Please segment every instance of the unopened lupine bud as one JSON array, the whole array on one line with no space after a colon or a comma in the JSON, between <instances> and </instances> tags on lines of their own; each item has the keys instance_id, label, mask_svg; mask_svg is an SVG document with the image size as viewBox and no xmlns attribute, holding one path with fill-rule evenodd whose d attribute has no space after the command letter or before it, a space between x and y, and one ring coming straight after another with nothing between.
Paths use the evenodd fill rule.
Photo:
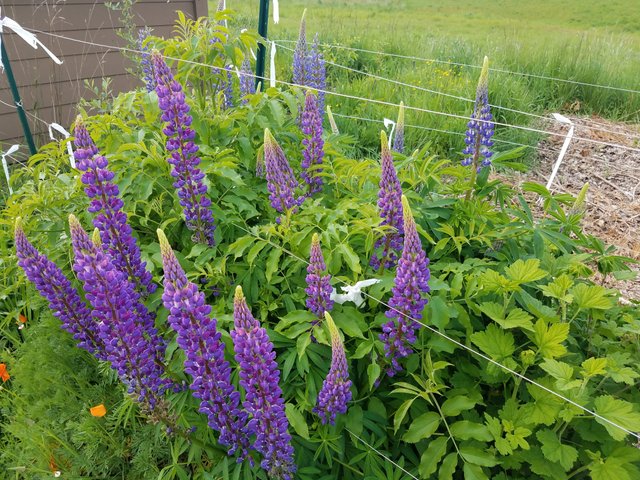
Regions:
<instances>
[{"instance_id":1,"label":"unopened lupine bud","mask_svg":"<svg viewBox=\"0 0 640 480\"><path fill-rule=\"evenodd\" d=\"M400 153L404 153L404 135L405 131L404 112L404 104L405 103L401 102L396 125L395 129L395 133L393 141L393 151Z\"/></svg>"},{"instance_id":2,"label":"unopened lupine bud","mask_svg":"<svg viewBox=\"0 0 640 480\"><path fill-rule=\"evenodd\" d=\"M333 301L329 298L331 297L332 289L330 282L330 275L325 274L326 267L321 248L318 234L314 234L312 238L310 257L310 262L307 268L306 284L308 285L305 291L307 295L306 305L309 310L317 316L320 321L323 318L326 311L330 311L333 306Z\"/></svg>"},{"instance_id":3,"label":"unopened lupine bud","mask_svg":"<svg viewBox=\"0 0 640 480\"><path fill-rule=\"evenodd\" d=\"M304 136L302 143L304 147L303 152L303 159L301 163L302 171L301 176L308 186L308 192L311 194L321 191L323 182L321 177L324 154L324 142L322 138L322 117L319 108L318 99L312 91L308 91L305 98L305 104L301 118L301 129Z\"/></svg>"}]
</instances>

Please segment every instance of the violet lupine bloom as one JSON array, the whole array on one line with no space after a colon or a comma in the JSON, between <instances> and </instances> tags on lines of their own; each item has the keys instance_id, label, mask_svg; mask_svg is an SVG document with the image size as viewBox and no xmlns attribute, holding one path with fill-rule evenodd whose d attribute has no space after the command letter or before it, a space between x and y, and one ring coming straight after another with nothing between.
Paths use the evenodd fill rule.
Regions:
<instances>
[{"instance_id":1,"label":"violet lupine bloom","mask_svg":"<svg viewBox=\"0 0 640 480\"><path fill-rule=\"evenodd\" d=\"M349 379L348 368L344 347L340 334L330 314L325 312L326 323L328 325L331 337L332 353L332 358L329 372L323 383L322 387L318 395L317 404L314 408L313 411L320 416L322 423L334 425L337 414L344 414L347 410L347 405L352 398L352 394L350 388L352 383Z\"/></svg>"},{"instance_id":2,"label":"violet lupine bloom","mask_svg":"<svg viewBox=\"0 0 640 480\"><path fill-rule=\"evenodd\" d=\"M28 240L23 230L20 218L17 218L15 228L15 245L18 264L24 271L28 280L34 284L41 295L49 302L49 306L55 317L59 318L62 323L62 328L72 334L80 347L95 355L98 359L105 360L105 347L97 333L98 325L93 322L91 314L84 301L82 301L77 291L59 267L36 249Z\"/></svg>"},{"instance_id":3,"label":"violet lupine bloom","mask_svg":"<svg viewBox=\"0 0 640 480\"><path fill-rule=\"evenodd\" d=\"M416 341L416 332L420 326L418 322L422 317L422 311L428 300L423 296L430 291L428 284L430 273L428 266L429 261L422 247L408 201L403 194L402 203L404 215L404 246L402 255L398 262L392 297L389 302L390 307L385 314L391 320L383 325L380 338L384 343L385 354L390 363L387 369L387 373L390 377L403 370L398 361L411 353L410 345Z\"/></svg>"},{"instance_id":4,"label":"violet lupine bloom","mask_svg":"<svg viewBox=\"0 0 640 480\"><path fill-rule=\"evenodd\" d=\"M122 210L124 203L119 197L119 188L113 181L114 173L108 169L108 160L100 154L85 126L81 116L77 116L74 132L76 148L74 152L77 168L83 172L81 179L86 186L85 191L91 202L88 210L96 215L93 221L93 226L99 229L102 241L112 258L114 265L121 271L126 274L129 280L136 284L136 288L144 296L154 292L157 287L153 282L151 273L146 270L146 263L141 260L141 253L136 240L132 233L132 229L127 222L127 214Z\"/></svg>"},{"instance_id":5,"label":"violet lupine bloom","mask_svg":"<svg viewBox=\"0 0 640 480\"><path fill-rule=\"evenodd\" d=\"M207 188L203 181L206 175L197 168L201 159L197 156L198 146L194 143L195 133L191 128L192 118L188 113L190 108L185 101L185 95L180 84L175 80L169 68L158 51L154 51L152 55L157 83L156 91L158 95L159 106L162 111L162 120L167 123L163 130L164 134L168 137L166 147L171 154L168 161L173 167L171 174L176 180L173 185L178 191L179 202L183 208L187 227L194 232L193 237L194 241L210 245L214 244L214 232L215 228L211 206L211 201L207 196Z\"/></svg>"},{"instance_id":6,"label":"violet lupine bloom","mask_svg":"<svg viewBox=\"0 0 640 480\"><path fill-rule=\"evenodd\" d=\"M461 162L463 166L473 165L474 169L480 170L480 168L490 166L491 162L490 157L494 154L489 150L494 144L492 137L494 133L494 128L493 117L490 111L490 106L488 98L488 58L485 57L477 88L474 110L468 123L468 127L465 140L466 147L463 151L465 157Z\"/></svg>"},{"instance_id":7,"label":"violet lupine bloom","mask_svg":"<svg viewBox=\"0 0 640 480\"><path fill-rule=\"evenodd\" d=\"M405 103L401 102L396 125L395 129L395 133L392 150L399 153L404 153L404 129L405 125L404 120L404 104Z\"/></svg>"},{"instance_id":8,"label":"violet lupine bloom","mask_svg":"<svg viewBox=\"0 0 640 480\"><path fill-rule=\"evenodd\" d=\"M199 410L208 416L208 426L220 433L219 442L229 448L228 454L232 455L237 451L241 452L241 459L248 455L249 439L245 428L247 420L246 412L240 410L240 394L231 383L230 378L231 369L229 363L224 357L225 348L218 331L216 318L210 318L211 307L205 303L205 296L194 283L189 282L162 230L158 230L164 273L164 282L163 303L170 313L168 319L169 324L177 333L177 345L186 353L185 372L193 378L190 387L195 397L201 400Z\"/></svg>"},{"instance_id":9,"label":"violet lupine bloom","mask_svg":"<svg viewBox=\"0 0 640 480\"><path fill-rule=\"evenodd\" d=\"M165 350L165 345L155 329L145 306L141 303L139 295L125 274L119 270L112 264L110 256L95 241L99 241L99 235L92 241L74 216L70 215L69 219L74 257L73 267L78 277L82 281L87 298L93 308L91 315L97 324L98 335L105 346L105 358L118 373L129 392L137 396L137 400L150 410L154 408L168 386L168 382L161 378L164 372L163 362Z\"/></svg>"},{"instance_id":10,"label":"violet lupine bloom","mask_svg":"<svg viewBox=\"0 0 640 480\"><path fill-rule=\"evenodd\" d=\"M308 48L306 38L306 20L305 22L306 9L304 9L300 25L299 34L293 56L293 83L297 85L306 85L309 77L308 66Z\"/></svg>"},{"instance_id":11,"label":"violet lupine bloom","mask_svg":"<svg viewBox=\"0 0 640 480\"><path fill-rule=\"evenodd\" d=\"M301 176L308 186L308 193L311 194L321 191L323 182L321 177L322 169L317 166L322 166L324 155L324 142L322 138L322 117L319 107L319 100L312 91L307 91L305 99L305 104L301 118L301 128L302 132L305 137L302 142L304 147L301 165L302 169Z\"/></svg>"},{"instance_id":12,"label":"violet lupine bloom","mask_svg":"<svg viewBox=\"0 0 640 480\"><path fill-rule=\"evenodd\" d=\"M264 137L264 166L271 205L278 213L286 213L298 205L298 201L294 196L295 190L299 185L288 161L282 149L270 132L266 127Z\"/></svg>"},{"instance_id":13,"label":"violet lupine bloom","mask_svg":"<svg viewBox=\"0 0 640 480\"><path fill-rule=\"evenodd\" d=\"M307 62L308 78L305 84L317 90L318 90L318 109L321 119L324 115L326 82L326 67L324 57L319 48L319 35L316 33L315 37L308 54Z\"/></svg>"},{"instance_id":14,"label":"violet lupine bloom","mask_svg":"<svg viewBox=\"0 0 640 480\"><path fill-rule=\"evenodd\" d=\"M291 437L287 430L288 424L282 392L279 386L280 373L275 359L276 355L266 331L251 314L240 286L237 286L234 299L234 330L230 332L234 345L236 360L240 367L240 384L246 392L244 407L251 417L247 428L257 436L252 447L263 456L261 466L273 479L292 480L295 469L293 458L294 451L291 445Z\"/></svg>"},{"instance_id":15,"label":"violet lupine bloom","mask_svg":"<svg viewBox=\"0 0 640 480\"><path fill-rule=\"evenodd\" d=\"M147 92L151 92L155 90L156 82L148 46L144 42L150 34L152 30L148 27L143 28L145 29L140 29L138 33L138 50L141 52L140 57L140 63Z\"/></svg>"},{"instance_id":16,"label":"violet lupine bloom","mask_svg":"<svg viewBox=\"0 0 640 480\"><path fill-rule=\"evenodd\" d=\"M241 102L244 106L248 101L246 96L255 93L255 79L252 71L250 62L248 58L244 58L240 71L239 85Z\"/></svg>"},{"instance_id":17,"label":"violet lupine bloom","mask_svg":"<svg viewBox=\"0 0 640 480\"><path fill-rule=\"evenodd\" d=\"M307 268L306 282L308 286L305 291L307 295L306 305L308 309L318 317L318 321L324 318L325 312L330 311L333 307L333 302L330 298L332 292L332 288L330 282L330 275L325 275L326 266L321 249L319 235L315 232L312 238L310 257L310 262Z\"/></svg>"},{"instance_id":18,"label":"violet lupine bloom","mask_svg":"<svg viewBox=\"0 0 640 480\"><path fill-rule=\"evenodd\" d=\"M382 130L381 135L381 177L379 186L378 203L382 220L380 225L392 227L392 230L376 241L374 248L381 251L379 255L375 253L371 256L370 265L376 270L394 267L402 247L404 229L401 197L402 191L393 162L392 154L389 149L386 134Z\"/></svg>"},{"instance_id":19,"label":"violet lupine bloom","mask_svg":"<svg viewBox=\"0 0 640 480\"><path fill-rule=\"evenodd\" d=\"M221 106L223 110L227 110L233 106L233 75L231 66L228 65L219 71L219 78L220 78L217 91L222 93L222 102Z\"/></svg>"}]
</instances>

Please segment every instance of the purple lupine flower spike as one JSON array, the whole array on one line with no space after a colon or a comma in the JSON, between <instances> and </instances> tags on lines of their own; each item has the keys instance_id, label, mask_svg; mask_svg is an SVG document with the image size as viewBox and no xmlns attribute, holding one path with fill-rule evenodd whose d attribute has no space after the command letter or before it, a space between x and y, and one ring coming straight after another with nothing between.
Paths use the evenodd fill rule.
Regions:
<instances>
[{"instance_id":1,"label":"purple lupine flower spike","mask_svg":"<svg viewBox=\"0 0 640 480\"><path fill-rule=\"evenodd\" d=\"M92 241L74 216L70 215L69 219L74 257L73 267L78 277L82 281L87 298L93 308L91 315L97 324L98 335L105 346L106 358L128 388L128 392L137 396L137 400L148 410L153 410L169 383L162 378L164 371L163 360L166 346L153 326L136 290L125 274L116 268L111 261L111 257L100 245L96 245L94 241L101 242L98 235Z\"/></svg>"},{"instance_id":2,"label":"purple lupine flower spike","mask_svg":"<svg viewBox=\"0 0 640 480\"><path fill-rule=\"evenodd\" d=\"M95 355L98 359L105 360L105 346L97 332L98 326L91 318L91 313L77 291L59 267L36 249L28 240L22 227L21 219L17 218L15 228L15 245L18 264L24 271L28 280L34 284L39 292L48 302L54 316L58 317L62 323L62 328L72 334L80 347Z\"/></svg>"},{"instance_id":3,"label":"purple lupine flower spike","mask_svg":"<svg viewBox=\"0 0 640 480\"><path fill-rule=\"evenodd\" d=\"M308 67L308 76L306 84L311 87L317 90L318 102L318 110L322 119L324 115L325 107L326 75L326 67L324 57L320 50L319 43L319 35L316 33L314 40L309 51L307 63Z\"/></svg>"},{"instance_id":4,"label":"purple lupine flower spike","mask_svg":"<svg viewBox=\"0 0 640 480\"><path fill-rule=\"evenodd\" d=\"M308 75L308 48L306 40L306 20L305 22L306 8L302 15L297 43L293 55L293 83L297 85L307 85Z\"/></svg>"},{"instance_id":5,"label":"purple lupine flower spike","mask_svg":"<svg viewBox=\"0 0 640 480\"><path fill-rule=\"evenodd\" d=\"M233 77L232 68L229 64L219 71L220 79L218 86L218 91L222 96L222 101L221 106L223 110L227 110L233 106Z\"/></svg>"},{"instance_id":6,"label":"purple lupine flower spike","mask_svg":"<svg viewBox=\"0 0 640 480\"><path fill-rule=\"evenodd\" d=\"M164 282L163 303L170 313L168 319L169 324L177 333L177 345L186 353L185 372L193 378L190 386L194 396L201 400L199 411L207 415L208 425L219 433L219 442L229 448L229 456L239 450L242 459L248 454L249 440L245 427L247 420L246 412L240 410L240 394L231 383L230 377L231 369L229 363L224 356L224 345L218 332L216 319L210 317L211 307L205 303L205 297L193 282L189 282L162 230L158 230L164 273Z\"/></svg>"},{"instance_id":7,"label":"purple lupine flower spike","mask_svg":"<svg viewBox=\"0 0 640 480\"><path fill-rule=\"evenodd\" d=\"M383 325L380 338L384 343L385 354L390 363L387 369L387 373L390 377L402 370L398 360L410 354L410 345L416 341L416 332L420 325L416 322L421 320L423 309L427 302L424 295L430 291L428 284L430 273L428 266L429 261L422 247L408 201L403 194L402 203L404 215L404 246L402 255L398 262L392 297L389 302L390 307L385 314L391 320Z\"/></svg>"},{"instance_id":8,"label":"purple lupine flower spike","mask_svg":"<svg viewBox=\"0 0 640 480\"><path fill-rule=\"evenodd\" d=\"M237 286L234 299L234 330L230 332L234 345L236 359L240 366L240 385L245 389L246 395L243 404L250 416L248 427L256 436L253 448L264 457L260 465L272 479L292 480L296 468L293 462L294 451L291 442L291 437L287 430L288 425L282 393L279 383L280 375L272 344L265 330L251 314L240 286Z\"/></svg>"},{"instance_id":9,"label":"purple lupine flower spike","mask_svg":"<svg viewBox=\"0 0 640 480\"><path fill-rule=\"evenodd\" d=\"M317 316L319 320L323 319L326 311L330 311L333 307L333 302L330 298L332 292L332 288L330 282L330 275L325 275L326 266L321 249L319 235L315 232L312 238L310 257L310 262L307 268L306 282L308 286L305 291L307 295L306 305L309 310Z\"/></svg>"},{"instance_id":10,"label":"purple lupine flower spike","mask_svg":"<svg viewBox=\"0 0 640 480\"><path fill-rule=\"evenodd\" d=\"M492 137L494 133L494 128L493 117L490 111L490 106L488 98L488 58L485 57L477 88L474 110L468 123L468 127L465 140L466 148L462 151L465 157L461 162L463 166L473 165L474 169L480 170L480 168L490 166L493 153L490 149L494 144Z\"/></svg>"},{"instance_id":11,"label":"purple lupine flower spike","mask_svg":"<svg viewBox=\"0 0 640 480\"><path fill-rule=\"evenodd\" d=\"M325 379L317 399L317 404L314 408L313 411L320 416L322 423L334 425L337 414L344 414L347 410L347 405L352 398L352 394L350 389L352 383L349 379L347 361L343 344L338 329L329 313L325 312L326 323L328 325L331 337L332 353L332 359L329 373Z\"/></svg>"},{"instance_id":12,"label":"purple lupine flower spike","mask_svg":"<svg viewBox=\"0 0 640 480\"><path fill-rule=\"evenodd\" d=\"M319 108L318 99L312 91L307 91L305 99L305 104L301 118L301 129L304 136L302 143L304 147L301 165L302 169L301 176L308 186L308 191L309 195L321 191L323 182L321 177L322 169L318 167L322 166L324 155L324 142L322 138L322 116Z\"/></svg>"},{"instance_id":13,"label":"purple lupine flower spike","mask_svg":"<svg viewBox=\"0 0 640 480\"><path fill-rule=\"evenodd\" d=\"M240 73L239 84L241 100L242 105L248 103L246 96L255 93L255 79L252 71L250 62L248 58L245 58L241 66Z\"/></svg>"},{"instance_id":14,"label":"purple lupine flower spike","mask_svg":"<svg viewBox=\"0 0 640 480\"><path fill-rule=\"evenodd\" d=\"M156 75L158 100L162 115L162 119L166 124L163 132L168 137L166 145L167 150L171 153L168 161L173 167L171 174L176 180L173 185L178 191L179 202L183 208L187 227L194 232L193 237L194 241L210 245L214 244L214 232L215 228L211 206L211 201L207 196L207 188L203 181L206 175L197 168L201 159L197 156L198 146L194 143L195 131L191 128L192 118L188 113L190 109L185 100L185 95L180 84L175 80L171 71L158 51L153 51L152 56Z\"/></svg>"},{"instance_id":15,"label":"purple lupine flower spike","mask_svg":"<svg viewBox=\"0 0 640 480\"><path fill-rule=\"evenodd\" d=\"M138 33L138 49L141 53L140 63L143 75L143 78L147 92L151 92L155 90L156 84L155 76L153 70L153 66L148 46L144 42L151 33L152 29L146 26L144 29L140 29Z\"/></svg>"},{"instance_id":16,"label":"purple lupine flower spike","mask_svg":"<svg viewBox=\"0 0 640 480\"><path fill-rule=\"evenodd\" d=\"M393 151L400 153L404 153L404 132L405 128L404 117L404 104L405 103L401 102L396 125L395 129L395 133L393 141Z\"/></svg>"},{"instance_id":17,"label":"purple lupine flower spike","mask_svg":"<svg viewBox=\"0 0 640 480\"><path fill-rule=\"evenodd\" d=\"M382 220L380 225L392 227L391 231L387 232L383 237L376 241L374 248L380 250L380 254L374 253L371 258L370 265L376 270L394 267L402 247L404 229L401 198L402 191L393 162L392 154L389 149L386 134L382 130L381 135L381 177L379 186L378 205Z\"/></svg>"},{"instance_id":18,"label":"purple lupine flower spike","mask_svg":"<svg viewBox=\"0 0 640 480\"><path fill-rule=\"evenodd\" d=\"M122 210L124 203L119 197L119 188L113 181L114 173L108 169L108 160L100 154L81 117L77 116L74 132L76 148L74 152L77 168L83 172L81 179L86 186L85 191L90 200L89 212L96 214L92 224L100 230L102 241L109 252L116 267L127 275L129 281L135 283L138 290L143 296L155 291L157 287L153 282L151 273L146 270L146 263L142 261L140 249L130 227L127 222L127 214Z\"/></svg>"},{"instance_id":19,"label":"purple lupine flower spike","mask_svg":"<svg viewBox=\"0 0 640 480\"><path fill-rule=\"evenodd\" d=\"M295 197L295 190L299 185L288 161L282 149L278 144L273 136L267 127L264 136L264 166L271 205L278 213L286 213L293 210L299 203Z\"/></svg>"}]
</instances>

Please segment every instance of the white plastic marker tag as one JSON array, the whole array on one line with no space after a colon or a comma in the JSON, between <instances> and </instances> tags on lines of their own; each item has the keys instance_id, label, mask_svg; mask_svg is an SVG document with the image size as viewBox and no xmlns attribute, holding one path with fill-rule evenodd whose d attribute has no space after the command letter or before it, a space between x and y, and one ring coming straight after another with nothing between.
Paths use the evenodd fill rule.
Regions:
<instances>
[{"instance_id":1,"label":"white plastic marker tag","mask_svg":"<svg viewBox=\"0 0 640 480\"><path fill-rule=\"evenodd\" d=\"M342 304L348 301L354 302L357 307L363 306L364 300L361 291L361 289L375 284L380 282L380 279L371 279L358 282L352 286L347 285L340 288L346 293L342 294L338 294L334 288L329 298L337 303Z\"/></svg>"},{"instance_id":2,"label":"white plastic marker tag","mask_svg":"<svg viewBox=\"0 0 640 480\"><path fill-rule=\"evenodd\" d=\"M53 134L53 130L55 130L63 135L66 140L70 137L70 133L60 125L54 122L49 125L48 130L49 128L49 133L51 140L56 141L55 137ZM76 165L73 150L71 144L71 142L67 142L67 150L69 155L69 159L71 167L75 169Z\"/></svg>"},{"instance_id":3,"label":"white plastic marker tag","mask_svg":"<svg viewBox=\"0 0 640 480\"><path fill-rule=\"evenodd\" d=\"M19 145L17 144L11 146L7 151L1 155L1 160L8 187L10 196L13 192L10 183L10 177L7 164L6 157L14 153L19 149Z\"/></svg>"},{"instance_id":4,"label":"white plastic marker tag","mask_svg":"<svg viewBox=\"0 0 640 480\"><path fill-rule=\"evenodd\" d=\"M39 45L56 64L62 64L62 61L46 47L43 43L39 41L33 33L27 31L11 18L5 17L0 19L0 34L2 34L4 26L5 27L11 30L20 37L33 48L37 49ZM0 54L0 71L4 71L4 64L2 63L1 52ZM0 40L1 42L1 35Z\"/></svg>"},{"instance_id":5,"label":"white plastic marker tag","mask_svg":"<svg viewBox=\"0 0 640 480\"><path fill-rule=\"evenodd\" d=\"M275 42L271 41L270 62L270 87L275 89L276 85L276 75L275 62L276 50L276 46Z\"/></svg>"},{"instance_id":6,"label":"white plastic marker tag","mask_svg":"<svg viewBox=\"0 0 640 480\"><path fill-rule=\"evenodd\" d=\"M559 122L565 124L570 125L570 128L564 142L557 160L554 166L550 177L546 185L547 190L549 190L558 171L564 157L567 151L573 135L574 133L574 125L572 121L568 118L562 115L557 113L552 113L553 117Z\"/></svg>"},{"instance_id":7,"label":"white plastic marker tag","mask_svg":"<svg viewBox=\"0 0 640 480\"><path fill-rule=\"evenodd\" d=\"M390 119L386 118L384 118L384 124L385 128L389 128L390 124L391 126L391 131L389 132L388 145L391 150L392 140L393 136L396 125L396 122Z\"/></svg>"},{"instance_id":8,"label":"white plastic marker tag","mask_svg":"<svg viewBox=\"0 0 640 480\"><path fill-rule=\"evenodd\" d=\"M280 17L279 12L279 1L277 0L273 0L273 16L274 24L278 24L279 22Z\"/></svg>"}]
</instances>

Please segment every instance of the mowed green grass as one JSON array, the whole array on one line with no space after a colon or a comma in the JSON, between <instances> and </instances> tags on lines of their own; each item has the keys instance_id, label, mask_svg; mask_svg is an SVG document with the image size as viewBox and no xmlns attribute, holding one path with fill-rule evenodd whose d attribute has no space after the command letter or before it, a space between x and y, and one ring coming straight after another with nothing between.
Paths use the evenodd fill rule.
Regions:
<instances>
[{"instance_id":1,"label":"mowed green grass","mask_svg":"<svg viewBox=\"0 0 640 480\"><path fill-rule=\"evenodd\" d=\"M495 1L473 0L289 0L281 1L280 24L269 23L269 39L295 39L303 9L307 9L307 33L309 41L317 31L321 42L479 66L486 54L492 67L536 75L556 77L586 83L640 90L640 3L629 0L598 1L594 0L499 0ZM490 100L493 104L541 115L556 111L598 115L633 122L640 121L640 94L511 74L492 72L490 79ZM327 59L339 64L420 87L473 99L479 69L432 61L410 60L329 48L324 50ZM472 111L472 103L386 82L329 65L328 71L331 90L353 95L398 103L402 100L409 106L466 116ZM360 101L328 97L335 112L380 120L395 115L394 109ZM459 152L462 137L408 128L408 142L414 146L431 139L440 153ZM464 131L465 120L441 115L407 111L407 123L443 130ZM228 8L239 13L235 25L256 28L260 0L227 0ZM366 143L373 142L382 125L343 119L338 122L345 131L357 132ZM499 122L543 128L547 125L529 116L496 109L493 113ZM535 145L536 135L518 129L497 127L497 136L505 140ZM277 65L281 78L290 79L291 53L280 48ZM218 3L210 1L211 12Z\"/></svg>"}]
</instances>

